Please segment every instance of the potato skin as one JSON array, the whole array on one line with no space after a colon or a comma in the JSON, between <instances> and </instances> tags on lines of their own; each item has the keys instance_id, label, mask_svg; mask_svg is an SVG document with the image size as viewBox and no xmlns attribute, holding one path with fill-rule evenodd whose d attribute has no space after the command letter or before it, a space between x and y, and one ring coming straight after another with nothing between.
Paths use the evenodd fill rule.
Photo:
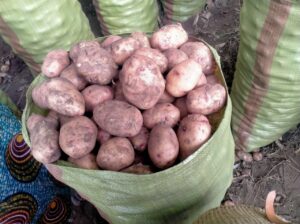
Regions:
<instances>
[{"instance_id":1,"label":"potato skin","mask_svg":"<svg viewBox=\"0 0 300 224\"><path fill-rule=\"evenodd\" d=\"M75 64L77 70L80 75L86 79L89 83L96 84L105 85L111 82L111 81L117 74L117 66L114 61L110 52L101 47L97 41L82 41L77 44L72 48L78 48L77 55L71 57Z\"/></svg>"},{"instance_id":2,"label":"potato skin","mask_svg":"<svg viewBox=\"0 0 300 224\"><path fill-rule=\"evenodd\" d=\"M159 68L154 61L146 57L139 55L132 55L124 64L122 70L120 74L120 80L122 84L122 88L124 96L130 103L134 105L140 109L148 109L152 107L156 104L163 93L165 88L165 80L160 72Z\"/></svg>"},{"instance_id":3,"label":"potato skin","mask_svg":"<svg viewBox=\"0 0 300 224\"><path fill-rule=\"evenodd\" d=\"M140 151L140 152L145 151L145 150L147 146L149 136L149 132L147 128L143 127L142 127L139 133L136 135L128 139L131 141L131 142L135 150Z\"/></svg>"},{"instance_id":4,"label":"potato skin","mask_svg":"<svg viewBox=\"0 0 300 224\"><path fill-rule=\"evenodd\" d=\"M37 114L31 114L28 118L26 124L28 131L31 133L34 128L36 125L36 124L45 119L45 117L41 115Z\"/></svg>"},{"instance_id":5,"label":"potato skin","mask_svg":"<svg viewBox=\"0 0 300 224\"><path fill-rule=\"evenodd\" d=\"M157 103L171 103L176 99L172 96L165 90L163 94L161 96Z\"/></svg>"},{"instance_id":6,"label":"potato skin","mask_svg":"<svg viewBox=\"0 0 300 224\"><path fill-rule=\"evenodd\" d=\"M204 76L203 72L199 79L197 83L196 88L204 85L207 84L207 80L205 74Z\"/></svg>"},{"instance_id":7,"label":"potato skin","mask_svg":"<svg viewBox=\"0 0 300 224\"><path fill-rule=\"evenodd\" d=\"M76 89L74 85L65 79L63 78L58 77L46 80L42 83L34 88L32 92L32 98L35 104L42 108L47 108L55 111L59 113L64 115L71 116L83 115L85 110L84 105L84 99L80 92Z\"/></svg>"},{"instance_id":8,"label":"potato skin","mask_svg":"<svg viewBox=\"0 0 300 224\"><path fill-rule=\"evenodd\" d=\"M204 115L208 115L218 111L219 110L223 107L226 101L226 91L224 87L222 85L218 84L210 85L211 84L207 84L205 85L197 88L188 93L186 102L188 110L191 113L199 113Z\"/></svg>"},{"instance_id":9,"label":"potato skin","mask_svg":"<svg viewBox=\"0 0 300 224\"><path fill-rule=\"evenodd\" d=\"M188 59L188 56L182 51L176 48L170 48L166 50L163 53L166 57L168 61L168 64L167 69L170 70L176 65Z\"/></svg>"},{"instance_id":10,"label":"potato skin","mask_svg":"<svg viewBox=\"0 0 300 224\"><path fill-rule=\"evenodd\" d=\"M62 71L70 64L69 55L68 57L68 52L62 49L58 49L49 52L44 59L42 66L42 74L43 74L48 77L51 78L59 76Z\"/></svg>"},{"instance_id":11,"label":"potato skin","mask_svg":"<svg viewBox=\"0 0 300 224\"><path fill-rule=\"evenodd\" d=\"M151 160L155 166L161 169L164 169L169 167L173 165L175 162L179 152L179 145L178 140L174 131L171 127L166 126L162 125L157 125L151 130L149 139L148 144L148 152Z\"/></svg>"},{"instance_id":12,"label":"potato skin","mask_svg":"<svg viewBox=\"0 0 300 224\"><path fill-rule=\"evenodd\" d=\"M159 50L150 48L140 48L134 52L134 55L139 55L147 57L151 59L157 64L160 69L161 74L162 73L166 71L167 69L168 64L168 60L165 56L165 55L160 52Z\"/></svg>"},{"instance_id":13,"label":"potato skin","mask_svg":"<svg viewBox=\"0 0 300 224\"><path fill-rule=\"evenodd\" d=\"M86 169L98 169L98 166L96 162L96 156L90 153L78 159L73 159L75 158L68 157L68 161L72 163L81 168Z\"/></svg>"},{"instance_id":14,"label":"potato skin","mask_svg":"<svg viewBox=\"0 0 300 224\"><path fill-rule=\"evenodd\" d=\"M140 45L140 47L144 47L143 48L145 47L150 48L150 42L147 36L144 32L133 32L132 34L131 32L131 37L138 41Z\"/></svg>"},{"instance_id":15,"label":"potato skin","mask_svg":"<svg viewBox=\"0 0 300 224\"><path fill-rule=\"evenodd\" d=\"M180 51L181 50L186 53L189 58L194 60L201 65L202 69L205 74L208 74L213 73L216 67L216 64L213 55L210 50L204 43L200 42L187 42L180 47Z\"/></svg>"},{"instance_id":16,"label":"potato skin","mask_svg":"<svg viewBox=\"0 0 300 224\"><path fill-rule=\"evenodd\" d=\"M216 75L208 75L207 77L206 75L207 83L212 85L215 84L221 84L221 82L217 77Z\"/></svg>"},{"instance_id":17,"label":"potato skin","mask_svg":"<svg viewBox=\"0 0 300 224\"><path fill-rule=\"evenodd\" d=\"M179 127L177 131L177 135L179 143L180 149L180 157L182 160L186 158L197 150L199 149L199 147L207 141L211 135L211 125L210 125L208 120L204 115L198 114L191 114L182 119L179 126Z\"/></svg>"},{"instance_id":18,"label":"potato skin","mask_svg":"<svg viewBox=\"0 0 300 224\"><path fill-rule=\"evenodd\" d=\"M185 95L194 88L197 84L202 74L202 70L200 65L193 60L192 59L188 59L175 66L168 74L166 78L166 89L172 96L177 97L181 97Z\"/></svg>"},{"instance_id":19,"label":"potato skin","mask_svg":"<svg viewBox=\"0 0 300 224\"><path fill-rule=\"evenodd\" d=\"M110 134L115 136L124 137L132 137L138 134L142 127L143 122L143 118L141 112L135 107L125 102L116 100L108 100L95 107L93 113L93 118L100 128L106 131Z\"/></svg>"},{"instance_id":20,"label":"potato skin","mask_svg":"<svg viewBox=\"0 0 300 224\"><path fill-rule=\"evenodd\" d=\"M97 140L102 144L103 144L112 137L109 133L101 129L99 129L98 132L97 136Z\"/></svg>"},{"instance_id":21,"label":"potato skin","mask_svg":"<svg viewBox=\"0 0 300 224\"><path fill-rule=\"evenodd\" d=\"M101 44L102 47L105 48L110 47L112 43L121 39L122 39L122 37L117 35L110 35L112 36L108 36Z\"/></svg>"},{"instance_id":22,"label":"potato skin","mask_svg":"<svg viewBox=\"0 0 300 224\"><path fill-rule=\"evenodd\" d=\"M92 85L86 88L81 92L85 101L85 110L88 111L93 111L94 107L97 105L102 103L106 100L110 100L114 98L114 94L112 88L108 86Z\"/></svg>"},{"instance_id":23,"label":"potato skin","mask_svg":"<svg viewBox=\"0 0 300 224\"><path fill-rule=\"evenodd\" d=\"M106 170L118 171L125 168L129 166L133 163L134 159L134 150L129 140L125 138L117 137L115 137L110 139L102 145L101 146L98 152L96 160L99 167Z\"/></svg>"},{"instance_id":24,"label":"potato skin","mask_svg":"<svg viewBox=\"0 0 300 224\"><path fill-rule=\"evenodd\" d=\"M179 121L180 117L180 113L179 109L170 103L164 103L160 104L156 104L153 108L146 110L143 112L143 116L144 126L150 129L159 124L162 124L170 127L174 127Z\"/></svg>"},{"instance_id":25,"label":"potato skin","mask_svg":"<svg viewBox=\"0 0 300 224\"><path fill-rule=\"evenodd\" d=\"M63 78L67 79L70 82L80 91L85 88L88 83L83 77L79 75L74 64L72 63L62 71L60 77Z\"/></svg>"},{"instance_id":26,"label":"potato skin","mask_svg":"<svg viewBox=\"0 0 300 224\"><path fill-rule=\"evenodd\" d=\"M96 126L89 118L82 116L76 116L68 122L61 127L59 137L59 144L62 150L69 156L74 159L78 159L90 153L93 149L95 145L96 141L97 133L98 131Z\"/></svg>"},{"instance_id":27,"label":"potato skin","mask_svg":"<svg viewBox=\"0 0 300 224\"><path fill-rule=\"evenodd\" d=\"M114 88L114 98L115 100L124 101L126 102L127 101L123 93L122 86L121 82L119 81L115 83Z\"/></svg>"},{"instance_id":28,"label":"potato skin","mask_svg":"<svg viewBox=\"0 0 300 224\"><path fill-rule=\"evenodd\" d=\"M180 23L175 23L177 24L172 24L164 26L157 31L153 33L153 34L150 40L151 46L162 51L166 50L170 48L178 48L188 40L188 35L186 31L185 31Z\"/></svg>"},{"instance_id":29,"label":"potato skin","mask_svg":"<svg viewBox=\"0 0 300 224\"><path fill-rule=\"evenodd\" d=\"M131 37L126 37L112 43L111 48L111 53L114 60L118 65L123 65L123 64L134 52L136 50L140 47L140 43L135 39Z\"/></svg>"},{"instance_id":30,"label":"potato skin","mask_svg":"<svg viewBox=\"0 0 300 224\"><path fill-rule=\"evenodd\" d=\"M175 106L179 109L180 113L180 119L181 119L187 116L188 114L188 112L186 104L186 97L180 97L182 98L177 98L174 103L174 107Z\"/></svg>"},{"instance_id":31,"label":"potato skin","mask_svg":"<svg viewBox=\"0 0 300 224\"><path fill-rule=\"evenodd\" d=\"M138 164L134 164L129 167L122 170L120 171L122 172L136 174L149 174L153 173L153 172L150 166L149 165L145 165L140 163Z\"/></svg>"}]
</instances>

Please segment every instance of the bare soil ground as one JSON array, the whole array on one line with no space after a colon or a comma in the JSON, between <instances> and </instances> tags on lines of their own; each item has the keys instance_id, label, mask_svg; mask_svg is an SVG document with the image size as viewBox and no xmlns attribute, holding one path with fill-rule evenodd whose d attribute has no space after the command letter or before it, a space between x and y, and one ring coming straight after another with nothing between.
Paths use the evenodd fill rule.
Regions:
<instances>
[{"instance_id":1,"label":"bare soil ground","mask_svg":"<svg viewBox=\"0 0 300 224\"><path fill-rule=\"evenodd\" d=\"M241 161L237 161L233 169L234 178L233 182L226 195L224 201L230 200L236 204L248 204L263 208L267 193L272 190L276 190L278 194L276 201L276 209L279 215L283 216L295 223L300 223L300 125L283 136L277 141L267 146L260 149L263 157L260 161L253 161L249 162ZM203 11L183 24L190 34L203 39L216 48L221 56L222 66L227 83L230 88L234 75L236 58L238 50L239 38L239 16L242 0L210 0ZM0 75L0 88L8 94L21 110L25 105L25 96L26 90L32 79L30 72L26 65L12 52L9 46L0 39L0 67L5 64L9 64L9 71L1 70ZM98 214L91 204L85 201L77 201L78 206L74 206L74 215L73 223L79 224L90 223L106 223ZM95 12L90 1L86 1L80 0L83 4L83 8L89 19L92 27L96 35L102 35L96 19Z\"/></svg>"}]
</instances>

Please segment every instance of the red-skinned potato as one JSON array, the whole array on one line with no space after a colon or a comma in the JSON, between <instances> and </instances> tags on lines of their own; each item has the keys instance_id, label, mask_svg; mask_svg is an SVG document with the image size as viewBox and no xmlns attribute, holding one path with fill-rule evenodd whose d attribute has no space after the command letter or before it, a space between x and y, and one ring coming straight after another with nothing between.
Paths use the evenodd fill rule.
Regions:
<instances>
[{"instance_id":1,"label":"red-skinned potato","mask_svg":"<svg viewBox=\"0 0 300 224\"><path fill-rule=\"evenodd\" d=\"M114 97L115 100L124 101L126 102L127 101L123 93L122 86L121 82L119 81L115 83L114 88L114 95L115 99Z\"/></svg>"},{"instance_id":2,"label":"red-skinned potato","mask_svg":"<svg viewBox=\"0 0 300 224\"><path fill-rule=\"evenodd\" d=\"M175 162L179 152L179 145L178 140L174 131L171 127L166 126L162 125L157 125L151 130L148 143L148 152L151 160L155 166L161 169L164 169L169 167L173 165Z\"/></svg>"},{"instance_id":3,"label":"red-skinned potato","mask_svg":"<svg viewBox=\"0 0 300 224\"><path fill-rule=\"evenodd\" d=\"M147 57L139 55L132 55L124 64L122 70L120 74L120 80L122 84L122 88L124 96L130 103L134 105L140 109L148 109L152 107L157 103L164 91L165 87L165 81L158 67L153 60Z\"/></svg>"},{"instance_id":4,"label":"red-skinned potato","mask_svg":"<svg viewBox=\"0 0 300 224\"><path fill-rule=\"evenodd\" d=\"M45 119L45 117L41 115L37 114L31 114L28 118L26 124L29 132L33 132L32 131L38 122L39 122Z\"/></svg>"},{"instance_id":5,"label":"red-skinned potato","mask_svg":"<svg viewBox=\"0 0 300 224\"><path fill-rule=\"evenodd\" d=\"M80 91L85 88L85 87L88 83L83 77L79 75L74 64L72 63L62 71L60 77L63 78L67 79L70 82Z\"/></svg>"},{"instance_id":6,"label":"red-skinned potato","mask_svg":"<svg viewBox=\"0 0 300 224\"><path fill-rule=\"evenodd\" d=\"M130 138L129 139L131 142L135 150L140 151L142 151L141 152L145 150L147 146L149 136L149 132L146 127L142 127L140 131L137 135Z\"/></svg>"},{"instance_id":7,"label":"red-skinned potato","mask_svg":"<svg viewBox=\"0 0 300 224\"><path fill-rule=\"evenodd\" d=\"M58 114L59 122L61 126L70 121L73 117L71 116L67 116L60 114Z\"/></svg>"},{"instance_id":8,"label":"red-skinned potato","mask_svg":"<svg viewBox=\"0 0 300 224\"><path fill-rule=\"evenodd\" d=\"M166 57L168 60L168 68L166 69L170 70L176 65L188 59L188 56L182 51L176 48L172 48L165 50L163 53Z\"/></svg>"},{"instance_id":9,"label":"red-skinned potato","mask_svg":"<svg viewBox=\"0 0 300 224\"><path fill-rule=\"evenodd\" d=\"M57 49L49 52L44 59L42 66L42 74L44 74L46 76L51 78L59 76L62 71L68 66L70 62L69 58L68 53L67 51L61 49Z\"/></svg>"},{"instance_id":10,"label":"red-skinned potato","mask_svg":"<svg viewBox=\"0 0 300 224\"><path fill-rule=\"evenodd\" d=\"M84 99L80 92L76 88L75 86L64 78L57 77L55 78L49 79L38 85L33 89L32 94L32 98L35 104L42 108L45 108L53 110L59 113L64 115L71 116L83 115L85 111L85 106Z\"/></svg>"},{"instance_id":11,"label":"red-skinned potato","mask_svg":"<svg viewBox=\"0 0 300 224\"><path fill-rule=\"evenodd\" d=\"M125 102L116 100L108 100L100 104L95 107L93 113L93 118L100 128L106 131L110 134L115 136L124 137L132 137L138 134L142 127L143 122L143 118L141 112L135 107Z\"/></svg>"},{"instance_id":12,"label":"red-skinned potato","mask_svg":"<svg viewBox=\"0 0 300 224\"><path fill-rule=\"evenodd\" d=\"M109 133L101 129L99 129L98 132L97 136L97 140L102 144L103 144L112 137Z\"/></svg>"},{"instance_id":13,"label":"red-skinned potato","mask_svg":"<svg viewBox=\"0 0 300 224\"><path fill-rule=\"evenodd\" d=\"M180 47L180 51L181 50L186 53L189 58L194 60L201 65L202 69L205 74L208 74L213 73L216 67L216 63L214 59L213 55L210 50L204 43L200 42L187 42Z\"/></svg>"},{"instance_id":14,"label":"red-skinned potato","mask_svg":"<svg viewBox=\"0 0 300 224\"><path fill-rule=\"evenodd\" d=\"M161 97L160 98L157 103L171 103L176 99L172 96L165 90Z\"/></svg>"},{"instance_id":15,"label":"red-skinned potato","mask_svg":"<svg viewBox=\"0 0 300 224\"><path fill-rule=\"evenodd\" d=\"M162 51L166 50L170 48L178 48L188 40L188 35L186 31L185 31L180 23L175 23L177 24L172 24L164 26L157 31L153 33L153 34L150 40L151 46Z\"/></svg>"},{"instance_id":16,"label":"red-skinned potato","mask_svg":"<svg viewBox=\"0 0 300 224\"><path fill-rule=\"evenodd\" d=\"M122 172L136 174L149 174L153 173L153 172L150 166L149 165L145 165L140 163L138 164L134 164L129 167L122 170L120 171Z\"/></svg>"},{"instance_id":17,"label":"red-skinned potato","mask_svg":"<svg viewBox=\"0 0 300 224\"><path fill-rule=\"evenodd\" d=\"M186 104L186 97L180 97L182 98L177 98L174 103L175 106L179 109L180 113L180 119L181 119L187 116L188 114L188 112Z\"/></svg>"},{"instance_id":18,"label":"red-skinned potato","mask_svg":"<svg viewBox=\"0 0 300 224\"><path fill-rule=\"evenodd\" d=\"M92 170L98 169L98 166L96 162L96 156L90 153L80 158L76 159L72 158L73 157L68 157L68 161L72 163L81 168L86 169L94 169Z\"/></svg>"},{"instance_id":19,"label":"red-skinned potato","mask_svg":"<svg viewBox=\"0 0 300 224\"><path fill-rule=\"evenodd\" d=\"M170 103L164 103L160 104L156 104L153 108L146 110L143 112L143 116L144 126L150 129L159 124L162 124L167 126L174 127L179 121L180 117L180 113L179 109Z\"/></svg>"},{"instance_id":20,"label":"red-skinned potato","mask_svg":"<svg viewBox=\"0 0 300 224\"><path fill-rule=\"evenodd\" d=\"M85 102L85 110L88 111L93 111L93 110L95 106L100 104L107 100L110 100L114 98L114 94L112 88L108 86L92 85L90 85L82 91L82 94L84 98Z\"/></svg>"},{"instance_id":21,"label":"red-skinned potato","mask_svg":"<svg viewBox=\"0 0 300 224\"><path fill-rule=\"evenodd\" d=\"M101 45L103 48L107 48L111 46L112 43L121 39L122 39L122 37L117 35L110 35L112 36L108 36L101 44Z\"/></svg>"},{"instance_id":22,"label":"red-skinned potato","mask_svg":"<svg viewBox=\"0 0 300 224\"><path fill-rule=\"evenodd\" d=\"M191 114L182 119L179 126L179 127L177 131L177 135L179 143L180 149L180 157L182 160L186 158L192 154L197 150L208 140L211 134L211 126L208 120L204 115L198 114Z\"/></svg>"},{"instance_id":23,"label":"red-skinned potato","mask_svg":"<svg viewBox=\"0 0 300 224\"><path fill-rule=\"evenodd\" d=\"M197 84L202 74L202 70L200 65L193 60L192 59L188 59L175 66L168 74L166 78L166 89L172 96L177 97L181 97L185 95L194 88Z\"/></svg>"},{"instance_id":24,"label":"red-skinned potato","mask_svg":"<svg viewBox=\"0 0 300 224\"><path fill-rule=\"evenodd\" d=\"M207 83L212 85L215 84L221 84L221 82L216 75L208 75L207 77L206 75Z\"/></svg>"},{"instance_id":25,"label":"red-skinned potato","mask_svg":"<svg viewBox=\"0 0 300 224\"><path fill-rule=\"evenodd\" d=\"M100 148L98 152L98 154L96 160L99 167L106 170L118 171L125 168L129 166L133 163L134 159L134 150L129 140L125 138L118 137L114 137L105 142Z\"/></svg>"},{"instance_id":26,"label":"red-skinned potato","mask_svg":"<svg viewBox=\"0 0 300 224\"><path fill-rule=\"evenodd\" d=\"M117 75L117 66L114 61L110 52L101 47L98 41L81 41L72 48L77 48L77 55L71 57L75 64L77 70L79 74L83 77L90 83L104 85L110 83L113 78Z\"/></svg>"},{"instance_id":27,"label":"red-skinned potato","mask_svg":"<svg viewBox=\"0 0 300 224\"><path fill-rule=\"evenodd\" d=\"M207 84L205 85L197 88L189 92L187 96L186 103L189 112L192 113L199 113L204 115L208 115L218 111L219 110L223 107L226 101L226 91L224 87L222 85L218 84L210 85L211 84Z\"/></svg>"},{"instance_id":28,"label":"red-skinned potato","mask_svg":"<svg viewBox=\"0 0 300 224\"><path fill-rule=\"evenodd\" d=\"M207 80L205 75L202 73L202 75L200 77L196 86L196 88L204 85L207 84Z\"/></svg>"},{"instance_id":29,"label":"red-skinned potato","mask_svg":"<svg viewBox=\"0 0 300 224\"><path fill-rule=\"evenodd\" d=\"M114 60L118 65L123 65L124 62L139 48L140 48L140 43L135 39L131 37L126 37L112 43L111 48L111 53Z\"/></svg>"},{"instance_id":30,"label":"red-skinned potato","mask_svg":"<svg viewBox=\"0 0 300 224\"><path fill-rule=\"evenodd\" d=\"M73 118L68 122L61 127L59 137L59 144L61 148L68 156L73 158L78 159L90 153L93 149L95 145L98 131L96 125L89 118L82 116L78 116Z\"/></svg>"},{"instance_id":31,"label":"red-skinned potato","mask_svg":"<svg viewBox=\"0 0 300 224\"><path fill-rule=\"evenodd\" d=\"M165 56L165 55L160 52L159 50L150 48L140 48L134 52L134 55L139 55L147 57L151 59L157 64L160 69L161 73L165 72L167 69L168 64L168 60Z\"/></svg>"},{"instance_id":32,"label":"red-skinned potato","mask_svg":"<svg viewBox=\"0 0 300 224\"><path fill-rule=\"evenodd\" d=\"M149 40L147 36L144 32L133 32L132 34L131 32L131 37L135 39L139 42L141 48L142 46L143 48L145 47L150 48L150 44Z\"/></svg>"}]
</instances>

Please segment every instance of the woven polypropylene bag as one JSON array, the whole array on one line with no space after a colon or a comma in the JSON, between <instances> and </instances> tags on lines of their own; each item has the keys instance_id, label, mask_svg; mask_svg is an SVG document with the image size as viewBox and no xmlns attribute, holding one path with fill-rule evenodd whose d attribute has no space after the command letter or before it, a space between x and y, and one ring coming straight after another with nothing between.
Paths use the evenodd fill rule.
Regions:
<instances>
[{"instance_id":1,"label":"woven polypropylene bag","mask_svg":"<svg viewBox=\"0 0 300 224\"><path fill-rule=\"evenodd\" d=\"M80 3L75 0L10 0L8 1L0 1L0 33L2 37L12 48L15 53L23 59L30 68L32 72L36 74L40 72L40 66L46 54L50 51L57 48L68 49L73 44L81 40L94 38L87 19L81 9Z\"/></svg>"},{"instance_id":2,"label":"woven polypropylene bag","mask_svg":"<svg viewBox=\"0 0 300 224\"><path fill-rule=\"evenodd\" d=\"M88 170L73 167L70 163L63 161L59 161L53 164L46 165L48 169L54 177L78 191L81 195L97 207L101 215L106 219L112 223L146 224L175 223L190 223L206 211L212 208L219 206L227 189L232 181L232 172L234 160L234 143L230 128L231 112L231 101L228 96L226 107L218 113L210 117L210 121L217 126L212 136L201 148L188 158L182 162L174 166L163 171L152 174L144 175L137 175L117 172L98 170ZM26 127L26 121L32 112L39 113L47 112L37 108L32 101L31 94L33 87L42 82L46 78L43 76L38 76L32 83L27 92L27 100L25 109L22 118L23 129L22 132L28 144L30 145L29 136ZM211 48L218 65L216 70L216 74L222 82L224 86L226 86L221 69L219 57L214 49Z\"/></svg>"},{"instance_id":3,"label":"woven polypropylene bag","mask_svg":"<svg viewBox=\"0 0 300 224\"><path fill-rule=\"evenodd\" d=\"M277 139L287 131L298 124L300 120L300 31L300 0L280 0L260 1L244 0L243 6L241 11L240 30L240 45L231 95L233 103L232 128L237 148L250 151L268 144Z\"/></svg>"},{"instance_id":4,"label":"woven polypropylene bag","mask_svg":"<svg viewBox=\"0 0 300 224\"><path fill-rule=\"evenodd\" d=\"M152 32L157 28L158 24L158 9L157 5L156 0L121 0L123 1L115 0L92 0L96 10L98 20L100 24L103 35L114 34L130 33L134 31Z\"/></svg>"},{"instance_id":5,"label":"woven polypropylene bag","mask_svg":"<svg viewBox=\"0 0 300 224\"><path fill-rule=\"evenodd\" d=\"M206 0L161 0L161 1L163 8L164 16L167 22L168 21L179 22L183 22L190 18L192 16L199 12L204 6L206 2Z\"/></svg>"}]
</instances>

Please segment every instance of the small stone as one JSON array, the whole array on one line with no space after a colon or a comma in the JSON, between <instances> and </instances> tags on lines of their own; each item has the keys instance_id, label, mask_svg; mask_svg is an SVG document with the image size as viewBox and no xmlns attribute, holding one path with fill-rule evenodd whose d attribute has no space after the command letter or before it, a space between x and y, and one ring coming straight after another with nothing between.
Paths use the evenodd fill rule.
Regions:
<instances>
[{"instance_id":1,"label":"small stone","mask_svg":"<svg viewBox=\"0 0 300 224\"><path fill-rule=\"evenodd\" d=\"M6 64L2 64L4 65L1 65L0 71L3 73L5 73L9 71L10 67L10 66Z\"/></svg>"},{"instance_id":2,"label":"small stone","mask_svg":"<svg viewBox=\"0 0 300 224\"><path fill-rule=\"evenodd\" d=\"M261 161L263 158L263 154L260 152L254 152L253 155L253 160L257 161Z\"/></svg>"},{"instance_id":3,"label":"small stone","mask_svg":"<svg viewBox=\"0 0 300 224\"><path fill-rule=\"evenodd\" d=\"M239 150L239 151L236 152L237 157L244 161L248 162L252 162L253 160L252 155L250 153Z\"/></svg>"},{"instance_id":4,"label":"small stone","mask_svg":"<svg viewBox=\"0 0 300 224\"><path fill-rule=\"evenodd\" d=\"M224 202L224 206L235 206L235 203L234 202L230 200L227 200Z\"/></svg>"}]
</instances>

